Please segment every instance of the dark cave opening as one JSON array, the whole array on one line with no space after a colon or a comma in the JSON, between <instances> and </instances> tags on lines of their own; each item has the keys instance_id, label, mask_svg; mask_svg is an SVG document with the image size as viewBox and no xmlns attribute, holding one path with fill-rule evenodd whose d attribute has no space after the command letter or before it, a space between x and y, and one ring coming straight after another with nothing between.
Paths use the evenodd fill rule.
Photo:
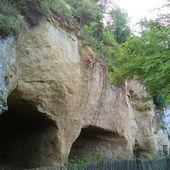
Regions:
<instances>
[{"instance_id":1,"label":"dark cave opening","mask_svg":"<svg viewBox=\"0 0 170 170\"><path fill-rule=\"evenodd\" d=\"M22 101L18 102L9 102L9 110L6 112L0 115L0 167L12 167L12 169L16 168L17 169L41 167L51 165L58 160L58 152L57 133L58 129L54 122L45 115L37 111L35 107L31 103Z\"/></svg>"},{"instance_id":2,"label":"dark cave opening","mask_svg":"<svg viewBox=\"0 0 170 170\"><path fill-rule=\"evenodd\" d=\"M122 154L125 150L126 146L126 142L124 138L118 135L118 134L111 131L108 131L102 128L94 126L88 126L84 128L83 127L79 136L72 145L69 156L69 160L80 159L87 156L91 157L106 158L112 158L117 159L122 157Z\"/></svg>"}]
</instances>

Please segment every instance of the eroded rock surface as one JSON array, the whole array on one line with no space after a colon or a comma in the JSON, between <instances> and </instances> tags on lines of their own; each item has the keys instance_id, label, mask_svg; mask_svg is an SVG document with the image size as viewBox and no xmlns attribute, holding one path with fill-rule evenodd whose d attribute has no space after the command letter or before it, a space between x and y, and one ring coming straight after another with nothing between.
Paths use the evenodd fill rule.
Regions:
<instances>
[{"instance_id":1,"label":"eroded rock surface","mask_svg":"<svg viewBox=\"0 0 170 170\"><path fill-rule=\"evenodd\" d=\"M16 45L16 50L19 76L15 90L9 95L8 100L9 111L3 114L8 119L8 114L11 122L11 115L18 118L14 124L22 124L23 120L28 124L24 124L25 129L18 135L17 127L14 133L15 137L11 143L15 143L15 138L18 140L23 138L27 141L26 145L17 145L14 156L6 156L18 164L18 166L22 164L26 167L37 167L61 164L64 159L73 158L79 155L100 154L106 157L118 159L126 159L131 158L135 155L143 154L151 156L155 155L156 147L152 124L154 116L154 105L144 86L136 80L127 81L120 86L110 86L107 82L107 69L103 61L97 58L91 49L81 41L79 41L75 35L62 29L55 23L44 21L36 27L27 31L18 41ZM23 149L24 160L20 159L22 156L19 151ZM8 144L9 153L14 145ZM16 156L21 162L15 160ZM6 127L7 122L2 128ZM23 128L18 127L20 131ZM36 161L32 161L36 158Z\"/></svg>"},{"instance_id":2,"label":"eroded rock surface","mask_svg":"<svg viewBox=\"0 0 170 170\"><path fill-rule=\"evenodd\" d=\"M15 88L17 81L17 67L15 51L14 44L14 40L12 37L2 40L0 40L0 114L8 109L7 104L7 98L11 91Z\"/></svg>"}]
</instances>

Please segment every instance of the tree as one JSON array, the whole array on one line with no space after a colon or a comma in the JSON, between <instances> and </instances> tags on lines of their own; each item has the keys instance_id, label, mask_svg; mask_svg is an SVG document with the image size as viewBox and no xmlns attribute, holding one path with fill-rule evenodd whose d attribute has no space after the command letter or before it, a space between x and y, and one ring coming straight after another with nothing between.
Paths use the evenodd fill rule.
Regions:
<instances>
[{"instance_id":1,"label":"tree","mask_svg":"<svg viewBox=\"0 0 170 170\"><path fill-rule=\"evenodd\" d=\"M110 20L108 26L107 26L108 28L113 34L117 42L120 43L120 44L125 42L129 36L130 34L130 27L128 25L128 17L127 13L120 9L120 8L117 7L111 11L110 14Z\"/></svg>"},{"instance_id":2,"label":"tree","mask_svg":"<svg viewBox=\"0 0 170 170\"><path fill-rule=\"evenodd\" d=\"M131 78L135 75L144 82L152 96L153 96L156 104L161 107L162 106L170 101L170 48L169 44L170 38L170 27L157 22L158 21L147 21L143 22L143 27L145 27L142 32L140 37L134 36L128 39L128 41L124 44L123 48L124 50L124 54L122 58L118 58L114 59L113 63L116 68L113 73L113 81L118 82L122 80L127 78Z\"/></svg>"}]
</instances>

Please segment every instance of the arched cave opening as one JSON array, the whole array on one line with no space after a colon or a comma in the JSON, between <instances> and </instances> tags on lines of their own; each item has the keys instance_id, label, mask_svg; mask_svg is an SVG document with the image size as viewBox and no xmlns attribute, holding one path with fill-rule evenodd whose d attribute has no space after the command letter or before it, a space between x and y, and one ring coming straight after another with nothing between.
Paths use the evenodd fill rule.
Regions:
<instances>
[{"instance_id":1,"label":"arched cave opening","mask_svg":"<svg viewBox=\"0 0 170 170\"><path fill-rule=\"evenodd\" d=\"M45 115L37 111L35 107L31 103L24 101L13 101L8 100L9 109L7 112L0 115L0 167L8 167L12 169L19 169L41 167L48 166L52 165L58 161L59 157L57 133L58 129L55 123L51 120Z\"/></svg>"},{"instance_id":2,"label":"arched cave opening","mask_svg":"<svg viewBox=\"0 0 170 170\"><path fill-rule=\"evenodd\" d=\"M87 157L89 156L93 158L93 156L96 157L96 156L99 158L108 158L119 159L123 158L126 148L127 144L125 139L117 134L111 131L108 131L102 128L94 126L88 126L84 128L83 127L79 136L72 145L69 156L69 160L83 159L83 157Z\"/></svg>"}]
</instances>

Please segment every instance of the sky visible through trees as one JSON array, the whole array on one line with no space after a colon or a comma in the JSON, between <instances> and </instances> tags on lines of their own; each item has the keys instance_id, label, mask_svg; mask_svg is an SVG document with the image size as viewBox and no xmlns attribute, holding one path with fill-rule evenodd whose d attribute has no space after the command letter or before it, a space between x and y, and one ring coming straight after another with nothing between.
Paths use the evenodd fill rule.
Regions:
<instances>
[{"instance_id":1,"label":"sky visible through trees","mask_svg":"<svg viewBox=\"0 0 170 170\"><path fill-rule=\"evenodd\" d=\"M169 12L167 11L169 10L164 8L163 11L161 7L165 5L163 4L166 4L166 0L132 0L111 0L109 1L118 5L118 6L126 11L127 11L128 14L130 19L130 26L134 31L140 28L135 24L137 23L142 19L146 17L148 19L154 19L162 12Z\"/></svg>"}]
</instances>

